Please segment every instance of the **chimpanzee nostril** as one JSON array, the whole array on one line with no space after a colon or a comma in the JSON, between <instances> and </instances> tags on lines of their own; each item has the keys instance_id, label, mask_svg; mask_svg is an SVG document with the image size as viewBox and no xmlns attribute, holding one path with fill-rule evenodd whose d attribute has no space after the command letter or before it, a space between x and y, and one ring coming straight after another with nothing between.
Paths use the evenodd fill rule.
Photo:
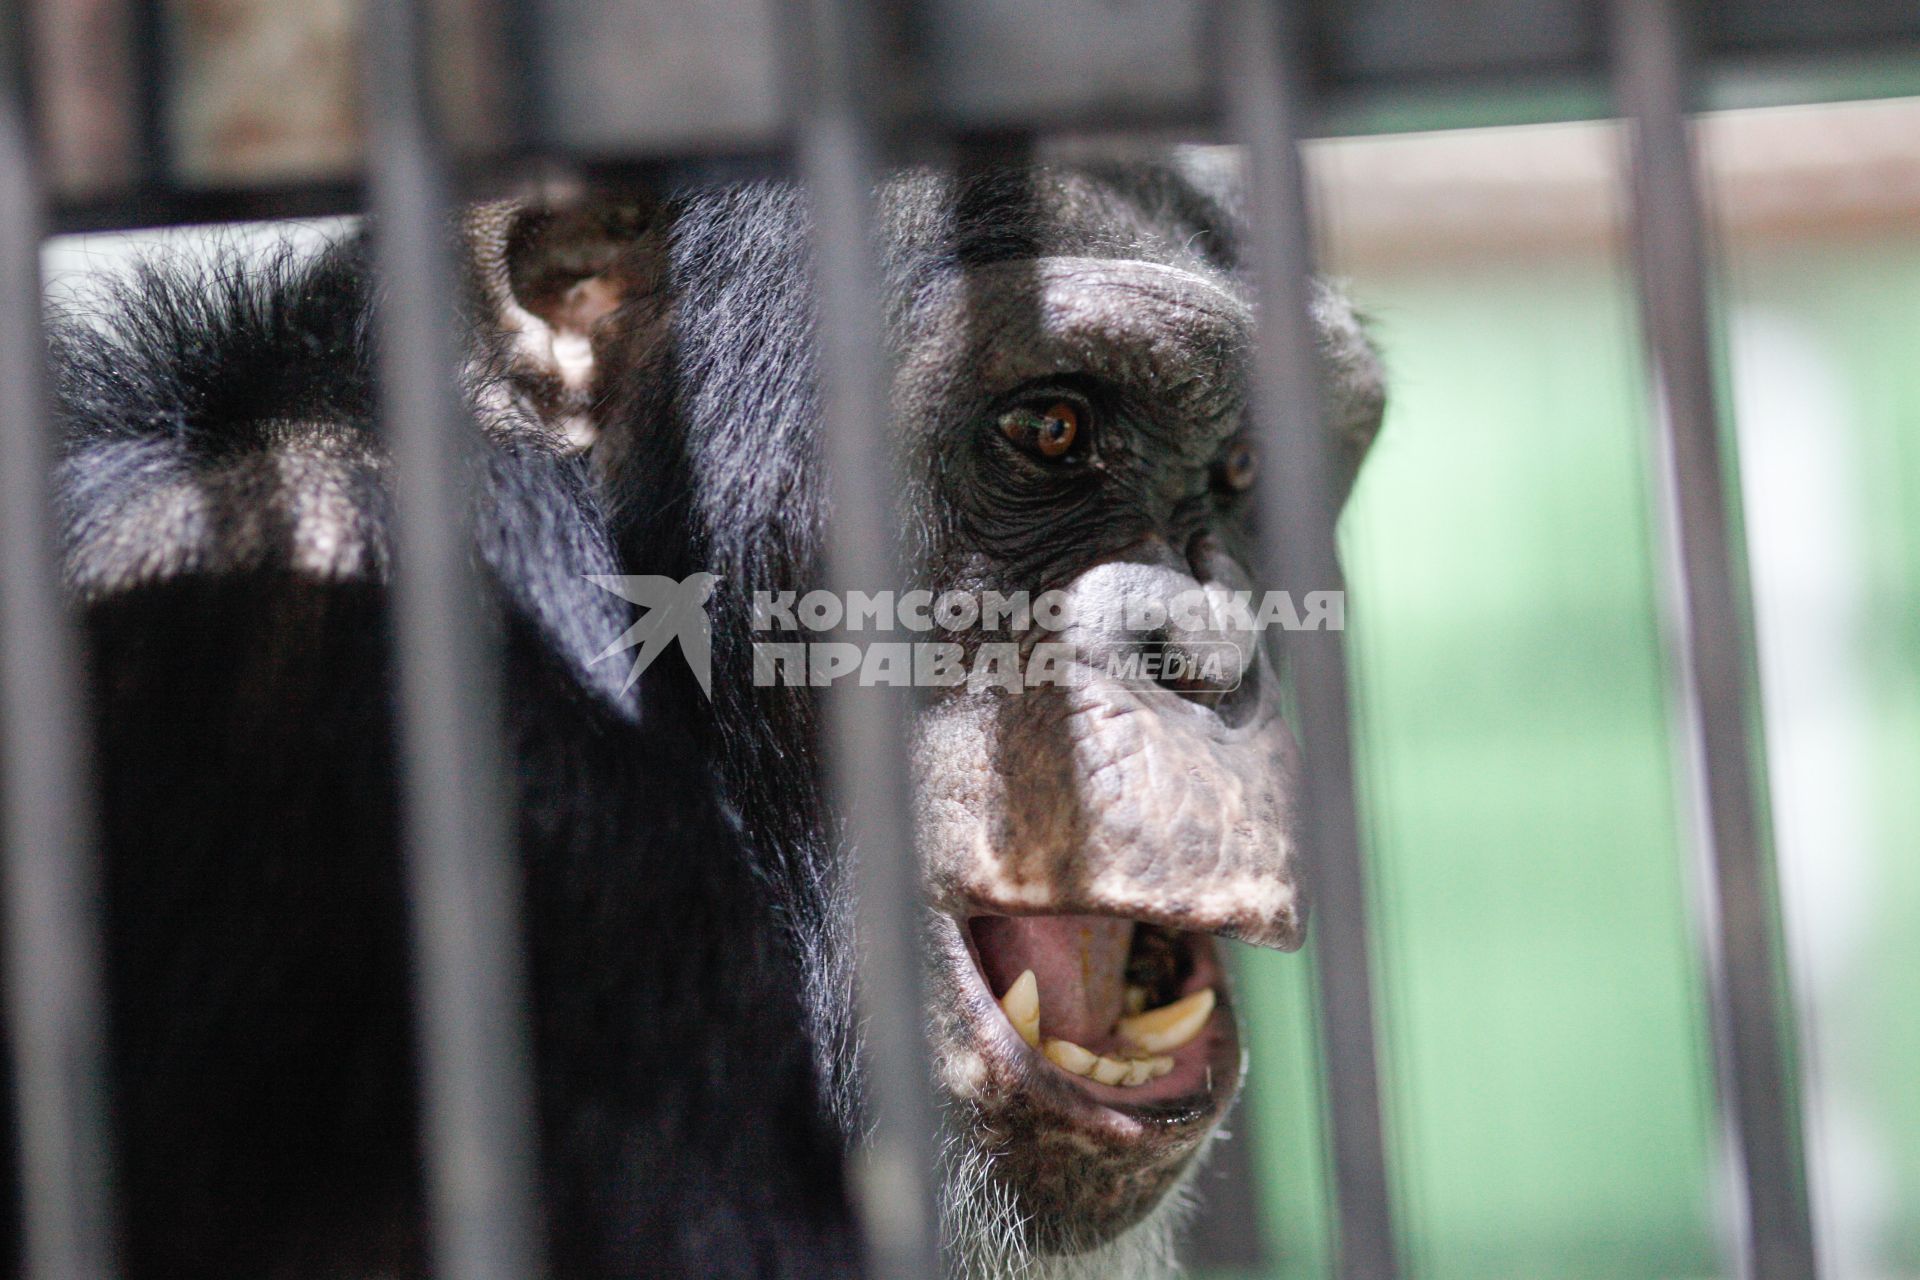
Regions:
<instances>
[{"instance_id":1,"label":"chimpanzee nostril","mask_svg":"<svg viewBox=\"0 0 1920 1280\"><path fill-rule=\"evenodd\" d=\"M1243 670L1230 646L1212 642L1187 643L1166 642L1153 646L1150 651L1156 660L1155 683L1195 703L1217 710L1253 676L1252 669Z\"/></svg>"},{"instance_id":2,"label":"chimpanzee nostril","mask_svg":"<svg viewBox=\"0 0 1920 1280\"><path fill-rule=\"evenodd\" d=\"M1183 634L1163 627L1140 637L1143 674L1150 674L1153 683L1199 705L1209 707L1226 716L1229 704L1238 705L1242 693L1256 678L1257 664L1246 665L1238 648L1230 641Z\"/></svg>"}]
</instances>

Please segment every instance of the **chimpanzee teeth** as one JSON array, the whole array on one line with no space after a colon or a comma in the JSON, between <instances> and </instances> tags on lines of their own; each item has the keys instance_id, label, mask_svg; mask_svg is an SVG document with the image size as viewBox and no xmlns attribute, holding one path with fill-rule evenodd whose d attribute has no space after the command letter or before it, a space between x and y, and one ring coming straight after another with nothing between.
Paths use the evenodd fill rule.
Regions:
<instances>
[{"instance_id":1,"label":"chimpanzee teeth","mask_svg":"<svg viewBox=\"0 0 1920 1280\"><path fill-rule=\"evenodd\" d=\"M1040 999L1036 974L1030 969L1022 972L998 1002L1013 1027L1029 1046L1040 1048L1048 1060L1067 1072L1111 1085L1137 1086L1171 1072L1175 1061L1169 1054L1194 1040L1206 1026L1216 1002L1212 988L1204 988L1164 1007L1141 1011L1145 993L1142 988L1128 987L1127 1007L1134 1011L1118 1020L1117 1033L1140 1050L1123 1058L1097 1054L1073 1042L1053 1037L1042 1041L1040 1033Z\"/></svg>"},{"instance_id":2,"label":"chimpanzee teeth","mask_svg":"<svg viewBox=\"0 0 1920 1280\"><path fill-rule=\"evenodd\" d=\"M1075 1075L1090 1076L1099 1056L1072 1042L1051 1037L1045 1043L1043 1052L1047 1058L1057 1066Z\"/></svg>"},{"instance_id":3,"label":"chimpanzee teeth","mask_svg":"<svg viewBox=\"0 0 1920 1280\"><path fill-rule=\"evenodd\" d=\"M1205 1026L1215 1006L1215 992L1209 986L1168 1005L1119 1020L1117 1029L1122 1038L1150 1053L1166 1053L1177 1049L1192 1041Z\"/></svg>"},{"instance_id":4,"label":"chimpanzee teeth","mask_svg":"<svg viewBox=\"0 0 1920 1280\"><path fill-rule=\"evenodd\" d=\"M1127 1015L1137 1015L1146 1011L1149 994L1145 987L1137 984L1128 984L1124 991L1124 1008Z\"/></svg>"},{"instance_id":5,"label":"chimpanzee teeth","mask_svg":"<svg viewBox=\"0 0 1920 1280\"><path fill-rule=\"evenodd\" d=\"M1174 1058L1164 1055L1123 1059L1096 1054L1072 1042L1055 1038L1045 1040L1043 1051L1046 1057L1057 1066L1072 1074L1093 1079L1103 1084L1133 1087L1167 1074L1174 1068Z\"/></svg>"},{"instance_id":6,"label":"chimpanzee teeth","mask_svg":"<svg viewBox=\"0 0 1920 1280\"><path fill-rule=\"evenodd\" d=\"M1000 1001L1001 1006L1012 1025L1030 1047L1039 1047L1040 1006L1037 979L1033 971L1029 969L1023 972L1009 988Z\"/></svg>"}]
</instances>

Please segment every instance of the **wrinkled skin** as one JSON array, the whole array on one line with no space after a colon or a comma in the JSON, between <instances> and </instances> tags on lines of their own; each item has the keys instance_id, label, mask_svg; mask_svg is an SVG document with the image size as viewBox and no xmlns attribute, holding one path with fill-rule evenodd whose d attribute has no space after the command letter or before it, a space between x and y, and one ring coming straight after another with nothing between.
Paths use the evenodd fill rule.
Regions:
<instances>
[{"instance_id":1,"label":"wrinkled skin","mask_svg":"<svg viewBox=\"0 0 1920 1280\"><path fill-rule=\"evenodd\" d=\"M1070 621L1057 635L962 632L927 639L1071 644L1079 679L1019 691L959 687L931 692L914 731L915 806L933 953L930 1008L939 1077L960 1126L1018 1209L1036 1249L1071 1252L1099 1246L1141 1220L1176 1182L1231 1105L1240 1082L1240 1045L1211 934L1287 949L1300 945L1305 914L1292 812L1297 756L1264 640L1217 617L1144 635L1121 625L1127 602L1252 587L1250 498L1226 467L1247 445L1243 384L1253 319L1234 265L1231 203L1206 175L1146 169L900 178L884 192L895 409L908 558L931 591L1064 592ZM805 211L797 196L779 190L691 200L670 210L544 216L495 207L476 223L480 290L504 322L521 395L588 449L632 547L660 548L679 527L685 555L629 565L628 572L716 572L713 731L730 765L730 798L779 871L809 966L815 1039L835 1098L850 1099L845 944L817 765L817 708L810 689L753 687L746 600L752 592L816 588L824 516L804 259ZM1041 1034L1108 1047L1140 923L1173 929L1181 966L1169 996L1215 987L1220 1007L1164 1078L1130 1090L1071 1076L1025 1044L995 1001L1024 967L1041 973ZM1382 400L1376 357L1342 299L1316 294L1334 435L1349 479L1379 423ZM1180 688L1112 678L1108 661L1146 643L1176 649L1204 644L1233 655L1225 680ZM1066 400L1083 428L1070 458L1043 458L1001 430L1008 410Z\"/></svg>"},{"instance_id":2,"label":"wrinkled skin","mask_svg":"<svg viewBox=\"0 0 1920 1280\"><path fill-rule=\"evenodd\" d=\"M1145 600L1249 588L1247 499L1216 482L1223 452L1245 433L1242 368L1252 321L1234 282L1210 264L1050 256L976 269L913 327L897 384L905 418L964 521L929 553L933 589L1064 591L1072 623L1051 640L1072 645L1085 680L1024 690L953 690L923 711L917 737L918 823L939 955L933 1008L944 1085L972 1110L979 1133L996 1135L997 1171L1014 1188L1041 1239L1066 1245L1102 1241L1137 1221L1166 1193L1232 1103L1242 1066L1230 1008L1224 1004L1181 1087L1121 1092L1067 1080L1011 1035L981 981L982 957L969 950L966 921L978 915L1108 917L1297 948L1305 915L1291 815L1298 752L1279 708L1279 684L1258 638L1231 625L1128 632L1124 609ZM1111 406L1085 468L1056 476L1009 453L997 435L958 423L1028 389L1083 381ZM1108 661L1134 647L1229 644L1239 685L1230 692L1179 690L1112 678ZM1118 992L1104 990L1047 1022L1046 1030L1091 1045L1110 1025ZM1060 942L1046 937L1025 954L1035 960ZM986 316L968 321L966 304L986 299Z\"/></svg>"}]
</instances>

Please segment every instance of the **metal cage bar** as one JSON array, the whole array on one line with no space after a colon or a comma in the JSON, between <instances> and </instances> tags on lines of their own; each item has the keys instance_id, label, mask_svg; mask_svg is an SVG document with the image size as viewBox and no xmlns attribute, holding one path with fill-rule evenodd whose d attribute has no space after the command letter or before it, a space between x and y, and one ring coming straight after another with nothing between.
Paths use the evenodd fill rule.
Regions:
<instances>
[{"instance_id":1,"label":"metal cage bar","mask_svg":"<svg viewBox=\"0 0 1920 1280\"><path fill-rule=\"evenodd\" d=\"M1258 479L1264 558L1275 582L1294 597L1338 586L1336 468L1326 423L1311 299L1312 234L1301 158L1301 65L1282 0L1226 0L1221 66L1231 135L1246 146L1250 227L1247 253L1261 329L1251 367L1254 416L1268 455ZM1303 749L1302 829L1315 913L1316 974L1337 1221L1338 1273L1356 1280L1385 1280L1398 1274L1377 1065L1364 869L1355 799L1345 656L1340 632L1303 629L1286 637Z\"/></svg>"},{"instance_id":2,"label":"metal cage bar","mask_svg":"<svg viewBox=\"0 0 1920 1280\"><path fill-rule=\"evenodd\" d=\"M428 101L427 0L374 0L369 12L367 186L377 226L382 414L396 460L395 634L426 1145L438 1271L465 1280L536 1276L540 1269L533 1102L496 647L466 538L471 431L457 396L448 172ZM47 487L53 452L46 408L37 257L43 221L18 0L0 22L0 692L9 999L31 1275L109 1277L113 1261L105 1116L98 899L78 632L63 609ZM1761 1280L1814 1274L1814 1248L1790 1062L1764 816L1748 730L1748 634L1738 598L1713 383L1703 227L1687 143L1678 21L1673 0L1609 0L1616 94L1635 125L1635 212L1647 331L1667 409L1714 876L1716 1008L1747 1205L1747 1269ZM1268 563L1291 593L1337 586L1335 464L1324 425L1310 304L1311 235L1299 157L1302 45L1333 59L1328 79L1347 90L1379 89L1417 71L1338 37L1367 14L1276 0L1224 0L1216 72L1231 133L1248 146L1254 226L1248 243L1263 331L1252 366L1254 404L1270 450L1260 482ZM830 586L873 591L901 583L888 432L888 373L871 200L880 152L871 2L792 0L796 162L814 203L825 459L835 501L826 559ZM917 1276L936 1272L934 1107L927 1071L904 690L826 689L830 787L859 858L860 972L872 1129L855 1169L872 1275ZM1363 857L1354 794L1345 657L1337 633L1299 632L1288 641L1306 760L1302 811L1317 911L1317 972L1342 1276L1399 1274L1377 1055ZM143 166L124 188L74 205L110 225L207 210L268 213L275 195L263 186L211 191L185 183L168 153L159 0L129 0L147 37L136 41ZM1014 131L1080 118L1086 106L1026 100L1014 75L1009 100L978 111ZM1791 47L1793 33L1742 35L1766 6L1708 29L1710 48ZM340 178L284 188L327 209L357 204L356 183ZM1578 25L1549 65L1598 66ZM1916 19L1893 3L1866 6L1888 30L1911 31ZM1418 6L1399 2L1391 10L1417 36ZM966 20L936 28L965 46ZM686 147L732 145L695 130ZM1176 93L1167 118L1191 118ZM941 117L952 132L980 118Z\"/></svg>"},{"instance_id":3,"label":"metal cage bar","mask_svg":"<svg viewBox=\"0 0 1920 1280\"><path fill-rule=\"evenodd\" d=\"M1765 793L1756 781L1750 722L1750 629L1735 586L1734 525L1721 448L1722 424L1715 393L1705 229L1686 116L1687 83L1680 16L1672 0L1610 0L1616 96L1631 131L1633 222L1645 332L1666 420L1661 442L1673 477L1683 598L1682 659L1689 671L1710 865L1715 1023L1720 1039L1722 1098L1735 1132L1745 1211L1744 1273L1758 1280L1796 1280L1817 1273L1788 1028L1777 995L1782 970L1771 866L1766 845Z\"/></svg>"},{"instance_id":4,"label":"metal cage bar","mask_svg":"<svg viewBox=\"0 0 1920 1280\"><path fill-rule=\"evenodd\" d=\"M910 736L911 690L844 685L823 689L830 797L842 819L841 834L855 855L859 1003L868 1113L865 1140L855 1155L853 1186L865 1245L867 1273L875 1280L910 1280L939 1274L937 1222L933 1211L937 1124L928 1070L922 950L923 918L911 801ZM825 565L827 586L839 592L893 589L904 580L896 543L901 524L892 472L891 369L885 335L872 191L878 177L879 127L872 90L877 12L861 0L802 0L795 7L796 162L813 211L817 316L816 357L830 503Z\"/></svg>"},{"instance_id":5,"label":"metal cage bar","mask_svg":"<svg viewBox=\"0 0 1920 1280\"><path fill-rule=\"evenodd\" d=\"M19 4L0 9L0 735L8 1012L20 1164L26 1273L36 1280L111 1277L115 1271L109 1176L99 885L79 631L64 602L50 489L55 453L46 390L40 265L41 183L26 80L25 27Z\"/></svg>"},{"instance_id":6,"label":"metal cage bar","mask_svg":"<svg viewBox=\"0 0 1920 1280\"><path fill-rule=\"evenodd\" d=\"M370 130L369 196L380 288L376 316L381 418L393 454L395 478L394 635L400 706L399 736L423 1103L422 1118L436 1273L457 1280L526 1280L543 1270L535 1201L534 1114L508 774L503 753L498 636L470 555L470 487L479 472L478 441L458 394L450 188L428 98L425 0L378 0L370 6L367 71Z\"/></svg>"},{"instance_id":7,"label":"metal cage bar","mask_svg":"<svg viewBox=\"0 0 1920 1280\"><path fill-rule=\"evenodd\" d=\"M164 187L173 171L168 26L163 0L128 0L125 12L129 63L131 67L130 104L133 116L133 180L137 187L150 190Z\"/></svg>"}]
</instances>

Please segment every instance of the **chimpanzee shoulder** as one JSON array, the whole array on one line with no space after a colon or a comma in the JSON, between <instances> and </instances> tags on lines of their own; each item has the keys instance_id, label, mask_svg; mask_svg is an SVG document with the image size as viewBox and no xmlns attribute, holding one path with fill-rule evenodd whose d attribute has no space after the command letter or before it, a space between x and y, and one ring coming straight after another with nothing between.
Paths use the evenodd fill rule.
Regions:
<instances>
[{"instance_id":1,"label":"chimpanzee shoulder","mask_svg":"<svg viewBox=\"0 0 1920 1280\"><path fill-rule=\"evenodd\" d=\"M375 426L367 255L357 237L314 256L215 254L136 267L93 313L54 325L55 411L63 442L57 489L71 587L82 611L98 748L117 1172L125 1262L130 1276L421 1273L425 1266L387 596L391 466ZM479 437L475 554L501 614L507 752L517 797L550 1260L556 1275L838 1275L852 1270L838 1138L823 1115L799 1005L796 958L768 886L718 795L707 747L684 726L678 693L626 687L624 664L592 661L632 620L630 607L585 578L627 572L587 465L496 388L492 338L465 319L467 408Z\"/></svg>"}]
</instances>

